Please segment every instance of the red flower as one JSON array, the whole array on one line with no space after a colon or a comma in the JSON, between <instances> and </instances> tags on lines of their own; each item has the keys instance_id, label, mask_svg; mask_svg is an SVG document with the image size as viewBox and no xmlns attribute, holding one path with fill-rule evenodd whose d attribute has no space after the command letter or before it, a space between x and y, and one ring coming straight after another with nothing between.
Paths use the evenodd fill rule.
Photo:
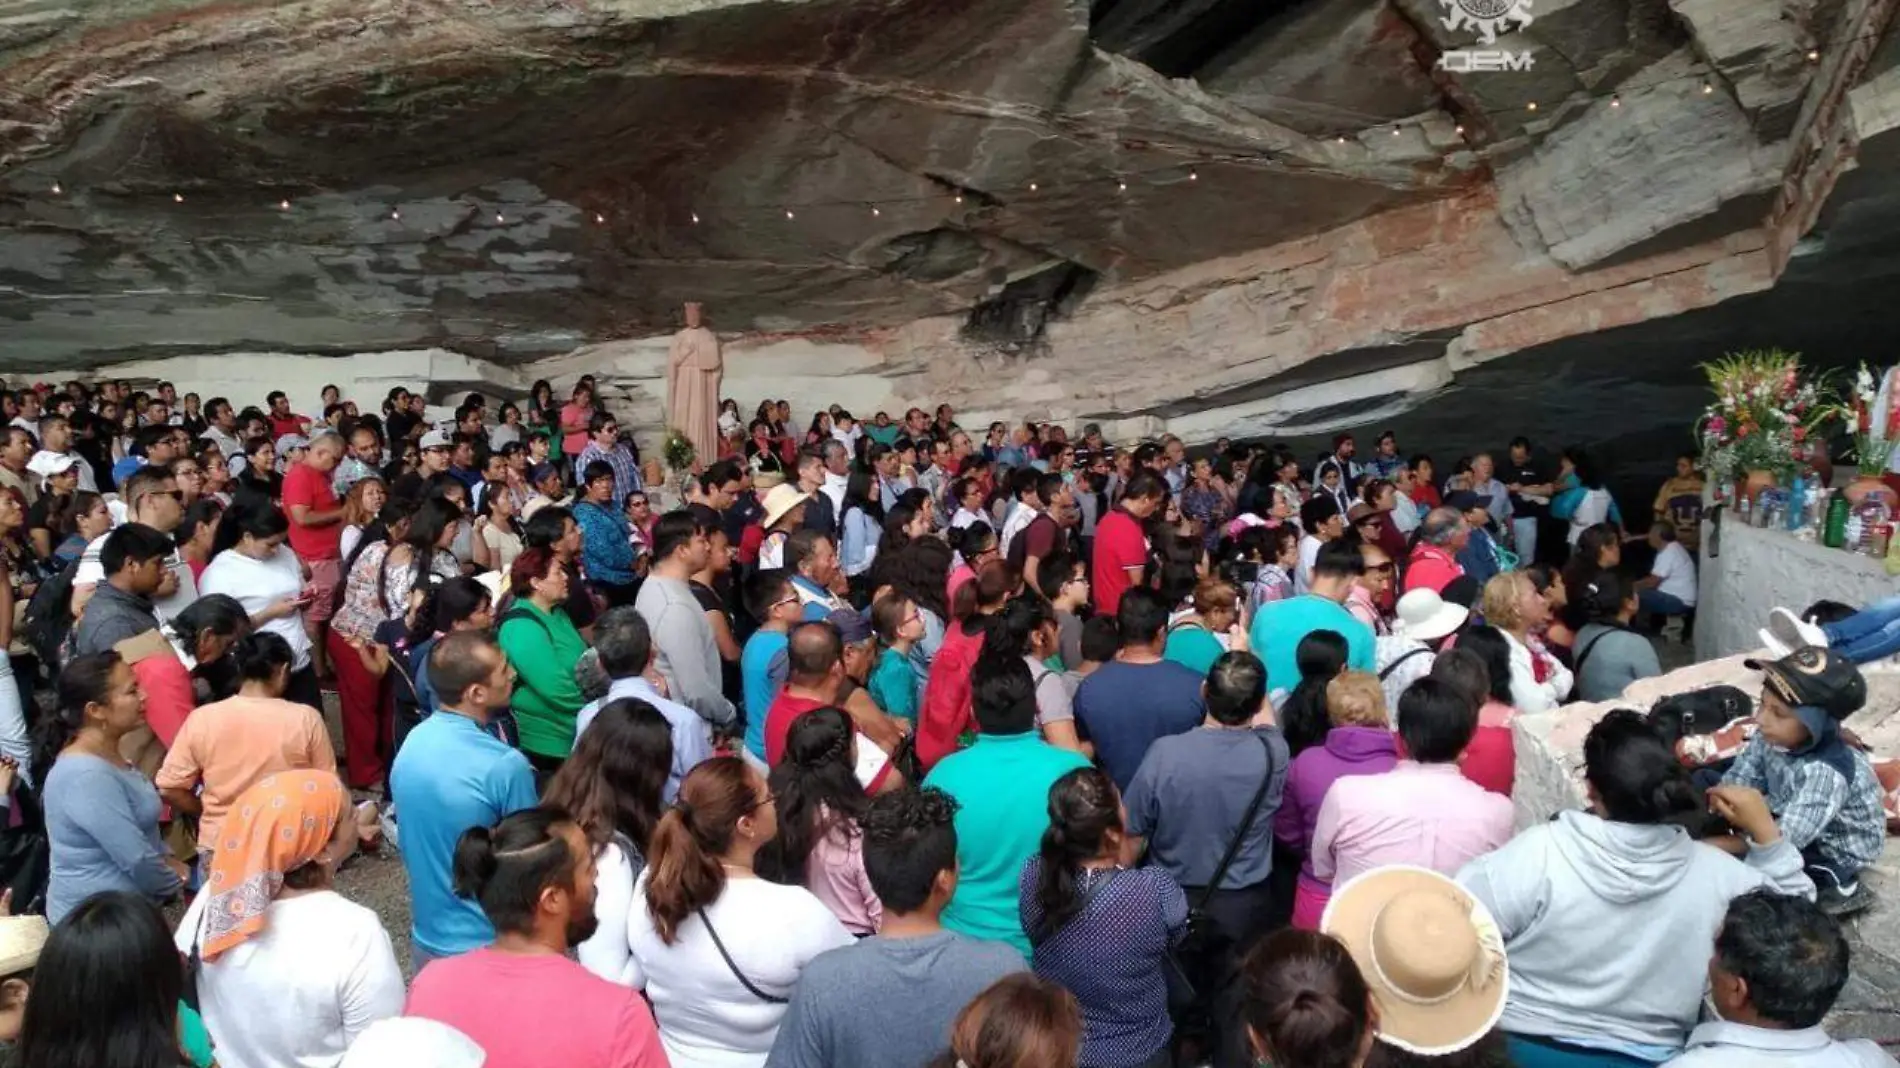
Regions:
<instances>
[{"instance_id":1,"label":"red flower","mask_svg":"<svg viewBox=\"0 0 1900 1068\"><path fill-rule=\"evenodd\" d=\"M1799 443L1805 440L1807 432L1805 427L1797 426L1792 430L1792 437L1794 442Z\"/></svg>"}]
</instances>

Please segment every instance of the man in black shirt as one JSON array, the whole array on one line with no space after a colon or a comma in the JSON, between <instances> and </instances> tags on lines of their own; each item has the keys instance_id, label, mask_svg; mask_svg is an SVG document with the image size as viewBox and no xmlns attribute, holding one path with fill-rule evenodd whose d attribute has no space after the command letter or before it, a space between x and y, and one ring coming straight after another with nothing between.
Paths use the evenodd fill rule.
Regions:
<instances>
[{"instance_id":1,"label":"man in black shirt","mask_svg":"<svg viewBox=\"0 0 1900 1068\"><path fill-rule=\"evenodd\" d=\"M1540 527L1550 521L1549 503L1555 488L1546 470L1534 460L1531 444L1527 438L1519 436L1510 443L1508 461L1500 475L1508 488L1513 517L1511 533L1521 565L1528 567L1537 561L1540 542ZM1554 540L1544 544L1554 545Z\"/></svg>"}]
</instances>

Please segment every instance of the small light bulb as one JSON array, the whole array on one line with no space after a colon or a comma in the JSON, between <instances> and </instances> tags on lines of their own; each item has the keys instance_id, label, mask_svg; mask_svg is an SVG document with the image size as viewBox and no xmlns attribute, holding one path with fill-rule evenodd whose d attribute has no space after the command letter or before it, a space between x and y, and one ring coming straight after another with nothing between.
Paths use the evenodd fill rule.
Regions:
<instances>
[{"instance_id":1,"label":"small light bulb","mask_svg":"<svg viewBox=\"0 0 1900 1068\"><path fill-rule=\"evenodd\" d=\"M785 209L785 216L788 220L795 219L795 213L790 209Z\"/></svg>"},{"instance_id":2,"label":"small light bulb","mask_svg":"<svg viewBox=\"0 0 1900 1068\"><path fill-rule=\"evenodd\" d=\"M1032 192L1036 192L1038 190L1038 186L1036 182L1033 181L1028 184L1028 190Z\"/></svg>"},{"instance_id":3,"label":"small light bulb","mask_svg":"<svg viewBox=\"0 0 1900 1068\"><path fill-rule=\"evenodd\" d=\"M700 218L696 213L692 213L690 217L692 224L696 225L700 223Z\"/></svg>"},{"instance_id":4,"label":"small light bulb","mask_svg":"<svg viewBox=\"0 0 1900 1068\"><path fill-rule=\"evenodd\" d=\"M57 196L63 194L63 188L60 182L55 181L52 183L51 190L52 194Z\"/></svg>"},{"instance_id":5,"label":"small light bulb","mask_svg":"<svg viewBox=\"0 0 1900 1068\"><path fill-rule=\"evenodd\" d=\"M1613 108L1621 109L1622 103L1619 95L1613 95L1609 105Z\"/></svg>"},{"instance_id":6,"label":"small light bulb","mask_svg":"<svg viewBox=\"0 0 1900 1068\"><path fill-rule=\"evenodd\" d=\"M1339 135L1337 138L1337 143L1343 145L1347 143L1347 138L1343 135Z\"/></svg>"},{"instance_id":7,"label":"small light bulb","mask_svg":"<svg viewBox=\"0 0 1900 1068\"><path fill-rule=\"evenodd\" d=\"M1536 112L1538 109L1538 104L1534 101L1527 103L1527 110L1531 112Z\"/></svg>"},{"instance_id":8,"label":"small light bulb","mask_svg":"<svg viewBox=\"0 0 1900 1068\"><path fill-rule=\"evenodd\" d=\"M184 201L184 196L180 193L174 193L173 198L175 203L180 203L181 205Z\"/></svg>"},{"instance_id":9,"label":"small light bulb","mask_svg":"<svg viewBox=\"0 0 1900 1068\"><path fill-rule=\"evenodd\" d=\"M392 208L390 215L391 220L400 220L401 217L399 209Z\"/></svg>"},{"instance_id":10,"label":"small light bulb","mask_svg":"<svg viewBox=\"0 0 1900 1068\"><path fill-rule=\"evenodd\" d=\"M495 216L495 221L499 224L505 224L505 219L503 213L497 212Z\"/></svg>"},{"instance_id":11,"label":"small light bulb","mask_svg":"<svg viewBox=\"0 0 1900 1068\"><path fill-rule=\"evenodd\" d=\"M280 200L279 206L280 210L288 211L291 206L289 199Z\"/></svg>"},{"instance_id":12,"label":"small light bulb","mask_svg":"<svg viewBox=\"0 0 1900 1068\"><path fill-rule=\"evenodd\" d=\"M1118 192L1126 192L1128 188L1126 181L1118 181Z\"/></svg>"},{"instance_id":13,"label":"small light bulb","mask_svg":"<svg viewBox=\"0 0 1900 1068\"><path fill-rule=\"evenodd\" d=\"M1463 136L1466 132L1466 128L1462 125L1456 125L1454 133L1459 136Z\"/></svg>"},{"instance_id":14,"label":"small light bulb","mask_svg":"<svg viewBox=\"0 0 1900 1068\"><path fill-rule=\"evenodd\" d=\"M1818 62L1820 58L1820 52L1817 50L1809 50L1806 55L1806 58L1811 62Z\"/></svg>"},{"instance_id":15,"label":"small light bulb","mask_svg":"<svg viewBox=\"0 0 1900 1068\"><path fill-rule=\"evenodd\" d=\"M952 198L956 204L962 204L964 199L961 194L957 194Z\"/></svg>"},{"instance_id":16,"label":"small light bulb","mask_svg":"<svg viewBox=\"0 0 1900 1068\"><path fill-rule=\"evenodd\" d=\"M594 219L597 224L604 224L605 218L604 214L596 212L594 216Z\"/></svg>"},{"instance_id":17,"label":"small light bulb","mask_svg":"<svg viewBox=\"0 0 1900 1068\"><path fill-rule=\"evenodd\" d=\"M877 217L881 216L881 210L874 206L871 209L871 213L873 217Z\"/></svg>"},{"instance_id":18,"label":"small light bulb","mask_svg":"<svg viewBox=\"0 0 1900 1068\"><path fill-rule=\"evenodd\" d=\"M1711 95L1715 92L1715 88L1711 82L1704 81L1702 88L1703 95Z\"/></svg>"},{"instance_id":19,"label":"small light bulb","mask_svg":"<svg viewBox=\"0 0 1900 1068\"><path fill-rule=\"evenodd\" d=\"M1394 137L1400 136L1402 131L1400 126L1394 125L1391 132Z\"/></svg>"},{"instance_id":20,"label":"small light bulb","mask_svg":"<svg viewBox=\"0 0 1900 1068\"><path fill-rule=\"evenodd\" d=\"M1188 175L1188 181L1198 181L1198 172L1194 171L1190 171Z\"/></svg>"}]
</instances>

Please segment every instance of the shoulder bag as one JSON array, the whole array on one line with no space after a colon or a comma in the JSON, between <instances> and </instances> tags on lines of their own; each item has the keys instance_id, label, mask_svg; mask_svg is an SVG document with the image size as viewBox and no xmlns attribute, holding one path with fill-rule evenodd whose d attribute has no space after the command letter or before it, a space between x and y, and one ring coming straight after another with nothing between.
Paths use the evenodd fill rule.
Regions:
<instances>
[{"instance_id":1,"label":"shoulder bag","mask_svg":"<svg viewBox=\"0 0 1900 1068\"><path fill-rule=\"evenodd\" d=\"M1210 879L1189 909L1186 926L1182 937L1168 953L1170 1005L1178 1016L1206 1009L1200 991L1211 986L1217 978L1216 966L1228 939L1205 909L1237 856L1240 847L1258 814L1274 774L1271 746L1263 735L1253 731L1266 756L1266 770L1235 833Z\"/></svg>"},{"instance_id":2,"label":"shoulder bag","mask_svg":"<svg viewBox=\"0 0 1900 1068\"><path fill-rule=\"evenodd\" d=\"M704 925L716 948L730 971L745 989L761 1001L771 1004L788 1004L789 999L768 994L755 985L740 969L727 950L703 909L698 909L696 913Z\"/></svg>"}]
</instances>

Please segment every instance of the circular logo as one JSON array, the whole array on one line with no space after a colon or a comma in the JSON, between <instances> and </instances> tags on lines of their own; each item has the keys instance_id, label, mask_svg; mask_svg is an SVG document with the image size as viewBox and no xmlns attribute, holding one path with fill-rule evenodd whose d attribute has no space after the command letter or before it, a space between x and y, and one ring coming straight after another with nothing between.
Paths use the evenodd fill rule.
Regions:
<instances>
[{"instance_id":1,"label":"circular logo","mask_svg":"<svg viewBox=\"0 0 1900 1068\"><path fill-rule=\"evenodd\" d=\"M1504 17L1512 11L1516 0L1456 0L1457 6L1473 17L1480 19L1495 19Z\"/></svg>"}]
</instances>

